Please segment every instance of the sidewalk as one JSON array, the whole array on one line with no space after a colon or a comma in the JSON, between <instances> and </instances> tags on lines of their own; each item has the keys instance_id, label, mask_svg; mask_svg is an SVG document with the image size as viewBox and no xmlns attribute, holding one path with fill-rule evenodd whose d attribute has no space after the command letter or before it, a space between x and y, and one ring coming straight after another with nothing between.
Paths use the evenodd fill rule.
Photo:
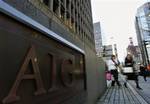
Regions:
<instances>
[{"instance_id":1,"label":"sidewalk","mask_svg":"<svg viewBox=\"0 0 150 104\"><path fill-rule=\"evenodd\" d=\"M126 88L123 86L123 82L122 80L120 81L122 86L120 87L117 86L117 85L113 87L109 86L107 90L103 96L99 99L98 98L97 104L148 104L138 92L137 94L137 92L128 82L128 88Z\"/></svg>"},{"instance_id":2,"label":"sidewalk","mask_svg":"<svg viewBox=\"0 0 150 104\"><path fill-rule=\"evenodd\" d=\"M137 91L139 95L143 97L148 103L149 104L150 104L150 77L147 77L147 81L145 82L142 76L139 76L139 81L140 87L144 90L137 90L135 87L135 83L133 81L129 81L130 85L132 85L133 88Z\"/></svg>"}]
</instances>

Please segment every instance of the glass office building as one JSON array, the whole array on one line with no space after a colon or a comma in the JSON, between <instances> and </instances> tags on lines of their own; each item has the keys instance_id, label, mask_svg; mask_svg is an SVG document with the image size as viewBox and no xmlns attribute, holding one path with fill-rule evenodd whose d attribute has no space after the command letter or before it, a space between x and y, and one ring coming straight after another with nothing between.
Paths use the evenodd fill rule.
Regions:
<instances>
[{"instance_id":1,"label":"glass office building","mask_svg":"<svg viewBox=\"0 0 150 104\"><path fill-rule=\"evenodd\" d=\"M144 64L149 64L150 56L150 2L148 2L146 3L137 9L137 11L135 23L137 36L138 40L138 44L140 48L141 51Z\"/></svg>"}]
</instances>

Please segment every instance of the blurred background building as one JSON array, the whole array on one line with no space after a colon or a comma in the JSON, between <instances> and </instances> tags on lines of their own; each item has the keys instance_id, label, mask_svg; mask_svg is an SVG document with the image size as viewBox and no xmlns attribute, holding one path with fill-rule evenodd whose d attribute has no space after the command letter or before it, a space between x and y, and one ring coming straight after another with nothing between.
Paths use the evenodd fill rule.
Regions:
<instances>
[{"instance_id":1,"label":"blurred background building","mask_svg":"<svg viewBox=\"0 0 150 104\"><path fill-rule=\"evenodd\" d=\"M142 61L141 53L139 47L139 46L134 45L132 38L131 36L129 39L129 44L127 48L127 53L132 55L136 63L141 63Z\"/></svg>"},{"instance_id":2,"label":"blurred background building","mask_svg":"<svg viewBox=\"0 0 150 104\"><path fill-rule=\"evenodd\" d=\"M103 35L104 35L101 31L101 27L100 22L96 22L95 24L94 22L94 32L95 42L95 46L96 52L98 57L102 57L104 60L105 61L109 60L110 59L112 54L116 55L117 56L118 56L117 49L117 44L114 43L113 37L110 38L110 42L109 45L105 45L104 42L105 44L105 40Z\"/></svg>"},{"instance_id":3,"label":"blurred background building","mask_svg":"<svg viewBox=\"0 0 150 104\"><path fill-rule=\"evenodd\" d=\"M96 22L98 23L94 23L94 32L95 44L96 52L98 57L102 57L103 49L102 37L101 28L100 22Z\"/></svg>"},{"instance_id":4,"label":"blurred background building","mask_svg":"<svg viewBox=\"0 0 150 104\"><path fill-rule=\"evenodd\" d=\"M150 2L148 2L146 3L137 9L137 12L135 20L136 34L137 32L138 45L140 49L142 56L142 60L145 65L148 65L149 64L150 56Z\"/></svg>"}]
</instances>

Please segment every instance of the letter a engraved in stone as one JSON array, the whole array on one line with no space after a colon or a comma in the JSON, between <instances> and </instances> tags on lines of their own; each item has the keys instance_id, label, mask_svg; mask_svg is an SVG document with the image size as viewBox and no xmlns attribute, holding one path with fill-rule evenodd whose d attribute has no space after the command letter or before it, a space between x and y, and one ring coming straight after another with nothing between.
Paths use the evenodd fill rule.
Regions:
<instances>
[{"instance_id":1,"label":"letter a engraved in stone","mask_svg":"<svg viewBox=\"0 0 150 104\"><path fill-rule=\"evenodd\" d=\"M23 79L30 79L35 80L37 88L37 91L33 94L38 95L46 93L46 90L44 88L40 73L37 61L37 58L35 53L35 49L33 45L32 46L29 50L25 58L20 70L14 83L8 95L8 96L3 99L3 104L10 103L14 102L20 99L19 96L16 95L18 88ZM25 73L30 62L32 63L33 73L34 74L25 74Z\"/></svg>"}]
</instances>

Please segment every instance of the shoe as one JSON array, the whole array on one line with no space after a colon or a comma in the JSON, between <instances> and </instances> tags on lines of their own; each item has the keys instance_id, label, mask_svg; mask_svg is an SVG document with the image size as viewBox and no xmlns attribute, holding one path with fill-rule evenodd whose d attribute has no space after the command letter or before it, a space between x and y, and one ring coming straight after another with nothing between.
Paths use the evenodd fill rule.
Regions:
<instances>
[{"instance_id":1,"label":"shoe","mask_svg":"<svg viewBox=\"0 0 150 104\"><path fill-rule=\"evenodd\" d=\"M111 87L114 87L114 85L111 85Z\"/></svg>"},{"instance_id":2,"label":"shoe","mask_svg":"<svg viewBox=\"0 0 150 104\"><path fill-rule=\"evenodd\" d=\"M121 84L118 84L119 87L121 87Z\"/></svg>"},{"instance_id":3,"label":"shoe","mask_svg":"<svg viewBox=\"0 0 150 104\"><path fill-rule=\"evenodd\" d=\"M137 88L136 86L137 89L142 90L142 88L138 86Z\"/></svg>"},{"instance_id":4,"label":"shoe","mask_svg":"<svg viewBox=\"0 0 150 104\"><path fill-rule=\"evenodd\" d=\"M121 85L118 85L118 88L121 88Z\"/></svg>"},{"instance_id":5,"label":"shoe","mask_svg":"<svg viewBox=\"0 0 150 104\"><path fill-rule=\"evenodd\" d=\"M127 83L124 83L124 85L127 89L128 88L127 85Z\"/></svg>"}]
</instances>

